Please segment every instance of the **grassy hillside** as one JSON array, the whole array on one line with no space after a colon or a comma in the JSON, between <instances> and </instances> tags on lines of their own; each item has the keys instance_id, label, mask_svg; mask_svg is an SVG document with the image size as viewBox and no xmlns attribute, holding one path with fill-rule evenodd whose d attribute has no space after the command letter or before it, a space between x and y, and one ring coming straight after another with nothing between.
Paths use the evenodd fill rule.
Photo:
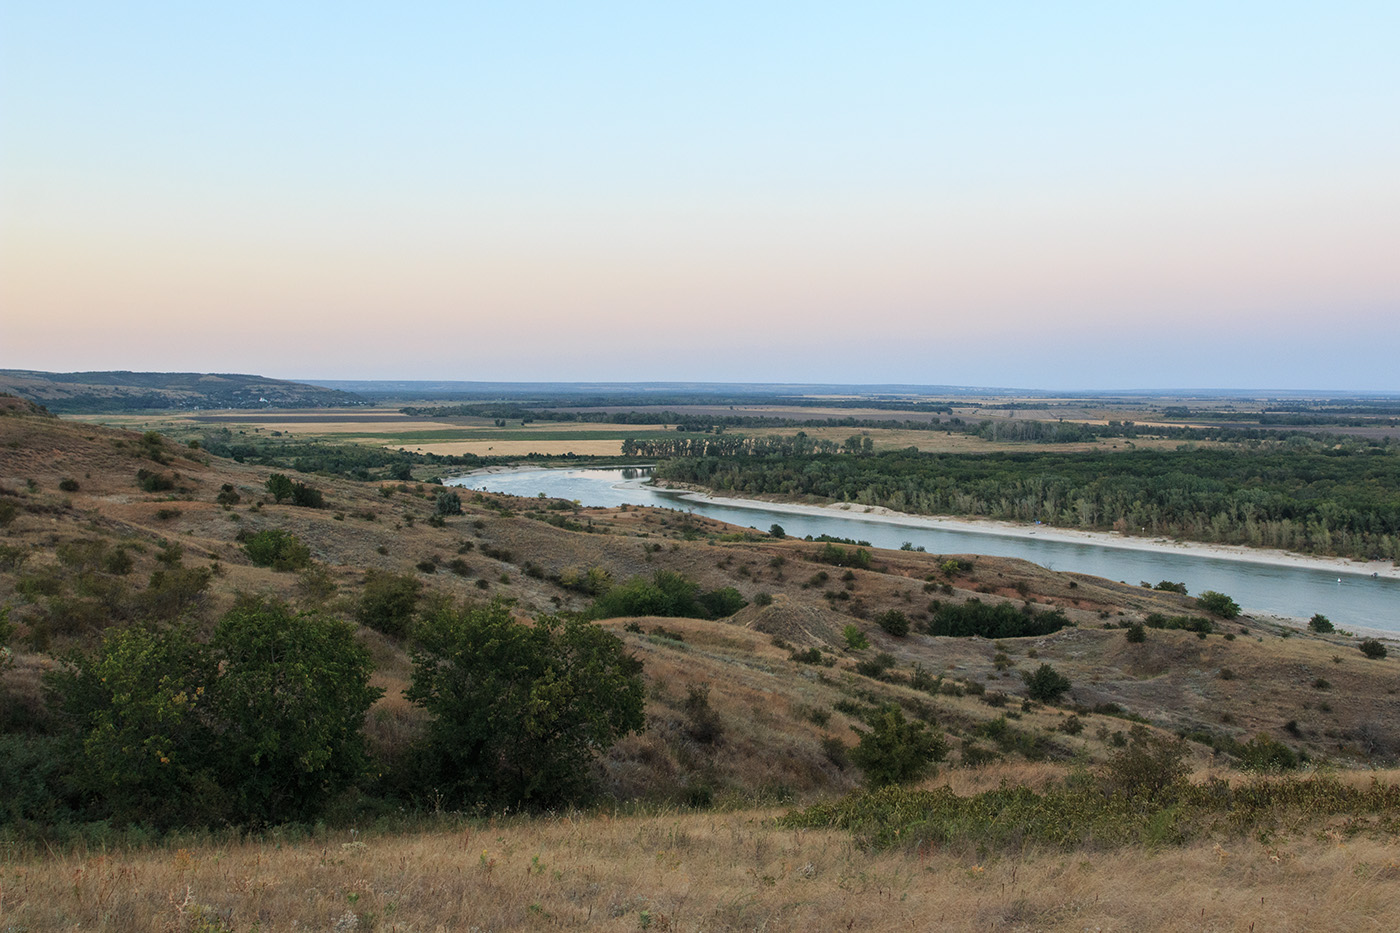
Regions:
<instances>
[{"instance_id":1,"label":"grassy hillside","mask_svg":"<svg viewBox=\"0 0 1400 933\"><path fill-rule=\"evenodd\" d=\"M439 812L428 793L385 806L371 779L330 808L326 827L288 827L254 835L176 836L161 842L114 827L85 829L50 850L6 827L0 922L27 928L289 929L296 925L348 929L521 929L547 924L619 929L807 929L831 924L879 930L940 915L948 928L1198 928L1202 925L1341 928L1397 909L1381 896L1397 871L1394 830L1359 811L1286 807L1244 827L1192 821L1150 851L1136 838L1062 846L960 837L931 848L918 841L875 846L847 830L782 828L773 821L790 807L833 801L862 784L849 752L877 709L891 702L945 736L949 754L927 786L974 794L1009 783L1041 790L1081 786L1140 736L1183 734L1194 780L1220 777L1245 787L1260 734L1359 787L1400 752L1396 659L1368 660L1349 636L1295 632L1266 619L1211 620L1211 633L1149 627L1136 643L1125 626L1158 618L1206 618L1188 598L1011 560L875 550L866 566L838 567L822 544L771 538L668 509L579 509L566 502L466 495L462 514L436 518L436 485L292 475L323 495L323 509L276 502L264 489L271 469L220 459L161 438L47 418L17 399L0 400L0 600L14 625L13 663L3 675L3 728L12 735L44 735L56 727L41 690L42 672L138 618L189 618L205 632L241 596L254 593L355 620L369 569L412 577L424 586L424 602L505 599L521 618L589 607L588 579L622 582L666 569L710 591L733 586L749 604L726 620L630 617L601 620L644 664L647 728L600 754L592 772L598 795L588 811L526 818ZM373 760L392 763L423 729L423 712L405 700L411 643L360 626L384 692L365 722ZM1062 614L1072 625L1043 636L994 640L923 635L943 607L973 601ZM255 566L240 539L273 528L304 541L313 562L298 572ZM1029 699L1022 675L1049 663L1073 684L1055 706ZM897 609L913 627L897 638L878 623Z\"/></svg>"}]
</instances>

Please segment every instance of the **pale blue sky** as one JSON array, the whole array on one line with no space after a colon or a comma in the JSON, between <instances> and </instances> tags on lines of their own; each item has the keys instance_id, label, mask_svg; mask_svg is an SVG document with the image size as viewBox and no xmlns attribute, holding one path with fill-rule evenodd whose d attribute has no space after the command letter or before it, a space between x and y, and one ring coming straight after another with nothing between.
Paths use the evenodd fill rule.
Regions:
<instances>
[{"instance_id":1,"label":"pale blue sky","mask_svg":"<svg viewBox=\"0 0 1400 933\"><path fill-rule=\"evenodd\" d=\"M1062 388L1205 386L1400 390L1400 3L765 4L190 4L0 2L0 367L242 370L292 378L677 379L942 383Z\"/></svg>"}]
</instances>

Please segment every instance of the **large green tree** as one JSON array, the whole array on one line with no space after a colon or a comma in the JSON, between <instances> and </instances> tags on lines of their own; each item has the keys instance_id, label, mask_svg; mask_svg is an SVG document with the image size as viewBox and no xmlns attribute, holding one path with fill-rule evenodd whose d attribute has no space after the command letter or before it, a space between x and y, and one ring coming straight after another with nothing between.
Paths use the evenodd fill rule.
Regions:
<instances>
[{"instance_id":1,"label":"large green tree","mask_svg":"<svg viewBox=\"0 0 1400 933\"><path fill-rule=\"evenodd\" d=\"M365 714L383 690L368 686L373 667L368 650L355 639L353 626L338 619L309 614L293 614L284 603L264 602L238 605L220 621L210 644L223 669L214 697L221 730L218 759L238 771L229 785L238 819L272 822L309 817L364 771L363 730Z\"/></svg>"},{"instance_id":2,"label":"large green tree","mask_svg":"<svg viewBox=\"0 0 1400 933\"><path fill-rule=\"evenodd\" d=\"M46 685L67 725L75 790L90 812L124 822L141 822L161 827L218 822L228 816L227 798L214 750L218 729L212 712L212 691L219 669L208 647L196 641L188 627L176 627L160 631L134 627L109 632L96 654L71 658L69 666L49 674Z\"/></svg>"},{"instance_id":3,"label":"large green tree","mask_svg":"<svg viewBox=\"0 0 1400 933\"><path fill-rule=\"evenodd\" d=\"M422 780L456 805L549 806L579 798L587 788L589 762L625 734L644 728L642 667L614 634L583 620L543 617L530 624L514 620L505 606L496 602L486 607L462 609L443 607L423 620L415 632L412 683L405 695L431 715L420 758Z\"/></svg>"},{"instance_id":4,"label":"large green tree","mask_svg":"<svg viewBox=\"0 0 1400 933\"><path fill-rule=\"evenodd\" d=\"M280 603L253 602L237 606L221 620L209 644L198 641L190 627L153 628L137 627L111 631L95 654L73 657L69 665L49 676L47 686L67 725L75 786L91 814L163 827L226 822L255 823L309 818L360 773L364 762L362 728L366 711L381 692L367 685L373 665L346 622L293 612Z\"/></svg>"}]
</instances>

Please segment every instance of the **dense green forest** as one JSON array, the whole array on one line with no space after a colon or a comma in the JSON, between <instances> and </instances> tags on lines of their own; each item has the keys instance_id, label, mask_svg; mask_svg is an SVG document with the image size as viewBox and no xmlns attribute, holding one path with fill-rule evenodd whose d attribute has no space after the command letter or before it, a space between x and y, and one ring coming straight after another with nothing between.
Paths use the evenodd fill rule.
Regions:
<instances>
[{"instance_id":1,"label":"dense green forest","mask_svg":"<svg viewBox=\"0 0 1400 933\"><path fill-rule=\"evenodd\" d=\"M1400 452L1392 445L1323 446L1301 442L1253 449L957 454L920 453L912 449L884 453L811 451L798 441L784 450L776 443L753 449L748 456L717 456L715 451L667 460L655 469L657 478L700 485L720 492L817 498L882 506L913 513L966 515L1277 548L1364 558L1400 559ZM710 446L724 438L704 438Z\"/></svg>"}]
</instances>

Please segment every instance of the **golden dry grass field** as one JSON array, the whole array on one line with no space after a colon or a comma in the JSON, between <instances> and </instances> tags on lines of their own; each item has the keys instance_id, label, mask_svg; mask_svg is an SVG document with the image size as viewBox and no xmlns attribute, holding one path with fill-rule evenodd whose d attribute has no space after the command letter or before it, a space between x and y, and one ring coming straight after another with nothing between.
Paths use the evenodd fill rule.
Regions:
<instances>
[{"instance_id":1,"label":"golden dry grass field","mask_svg":"<svg viewBox=\"0 0 1400 933\"><path fill-rule=\"evenodd\" d=\"M598 812L466 821L446 816L401 833L325 832L293 840L270 835L248 842L171 844L125 852L70 851L39 858L6 859L0 866L0 929L17 930L289 931L293 930L508 931L545 929L707 931L939 930L1114 931L1390 931L1400 926L1400 848L1394 839L1348 837L1329 831L1271 840L1228 838L1153 849L1025 850L995 854L960 849L868 850L836 830L791 830L776 826L777 808L702 813L672 810L633 815ZM1035 780L1012 769L988 769L983 782Z\"/></svg>"},{"instance_id":2,"label":"golden dry grass field","mask_svg":"<svg viewBox=\"0 0 1400 933\"><path fill-rule=\"evenodd\" d=\"M138 430L157 429L179 436L196 436L200 431L220 427L256 436L358 443L445 455L469 454L486 457L525 457L533 454L618 457L624 438L662 435L674 425L625 425L573 421L494 424L493 419L469 417L429 418L408 417L393 407L355 409L319 409L205 413L168 413L73 416L79 420ZM888 427L790 427L732 428L731 433L758 436L789 436L801 429L814 438L841 443L853 434L870 435L877 450L913 448L928 452L981 453L996 451L1071 451L1146 448L1175 449L1181 441L1149 437L1051 444L989 439L955 432ZM680 412L790 418L796 420L834 418L902 418L910 413L886 410L756 405L718 408L710 406L676 406ZM1074 409L1068 415L1058 409L1006 410L969 405L954 407L954 415L970 421L1020 419L1053 421L1058 417L1090 424L1103 424L1110 420L1132 420L1133 411Z\"/></svg>"}]
</instances>

